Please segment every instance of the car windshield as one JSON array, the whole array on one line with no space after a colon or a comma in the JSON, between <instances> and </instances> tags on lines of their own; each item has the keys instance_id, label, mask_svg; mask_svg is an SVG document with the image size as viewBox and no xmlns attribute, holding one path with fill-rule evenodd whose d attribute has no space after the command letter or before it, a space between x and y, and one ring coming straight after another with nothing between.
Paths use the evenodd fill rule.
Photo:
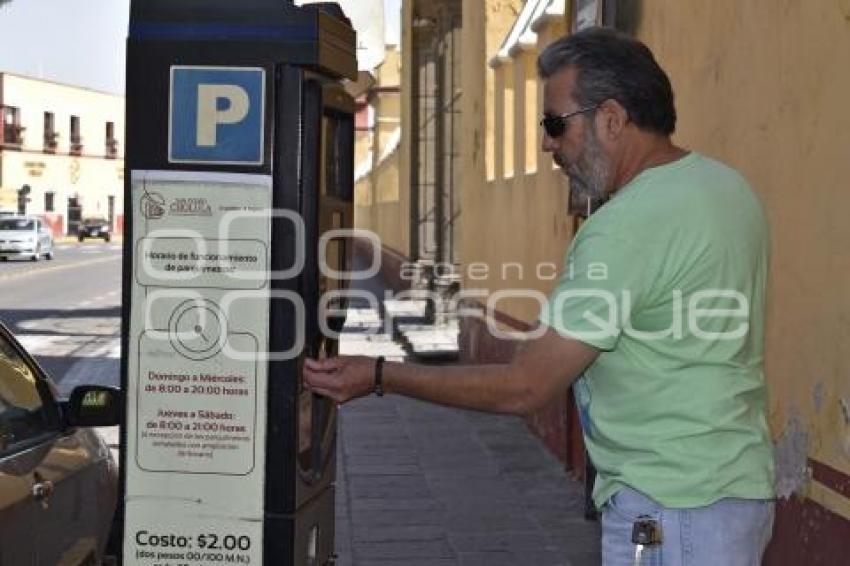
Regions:
<instances>
[{"instance_id":1,"label":"car windshield","mask_svg":"<svg viewBox=\"0 0 850 566\"><path fill-rule=\"evenodd\" d=\"M98 225L105 224L106 220L105 219L97 218L86 218L88 219L84 219L83 223L86 225Z\"/></svg>"},{"instance_id":2,"label":"car windshield","mask_svg":"<svg viewBox=\"0 0 850 566\"><path fill-rule=\"evenodd\" d=\"M0 230L7 231L18 231L33 230L35 225L33 220L29 219L11 218L0 218Z\"/></svg>"}]
</instances>

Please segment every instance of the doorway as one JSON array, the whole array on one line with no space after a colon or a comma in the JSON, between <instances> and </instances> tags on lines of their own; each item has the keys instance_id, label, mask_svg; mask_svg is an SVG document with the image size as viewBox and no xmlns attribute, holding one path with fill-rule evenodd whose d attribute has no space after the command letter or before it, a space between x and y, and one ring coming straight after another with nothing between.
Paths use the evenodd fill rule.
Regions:
<instances>
[{"instance_id":1,"label":"doorway","mask_svg":"<svg viewBox=\"0 0 850 566\"><path fill-rule=\"evenodd\" d=\"M67 235L74 236L78 234L80 226L82 214L82 208L79 202L79 197L73 196L68 198L67 205L67 216L68 220Z\"/></svg>"}]
</instances>

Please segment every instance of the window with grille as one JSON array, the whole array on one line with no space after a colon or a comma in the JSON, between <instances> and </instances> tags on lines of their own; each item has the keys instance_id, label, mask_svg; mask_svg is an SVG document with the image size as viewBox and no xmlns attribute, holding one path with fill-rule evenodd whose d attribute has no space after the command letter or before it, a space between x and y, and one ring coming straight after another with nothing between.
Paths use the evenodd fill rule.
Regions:
<instances>
[{"instance_id":1,"label":"window with grille","mask_svg":"<svg viewBox=\"0 0 850 566\"><path fill-rule=\"evenodd\" d=\"M116 158L118 151L118 141L115 137L115 131L114 122L108 121L105 126L105 140L106 138L105 154L107 158Z\"/></svg>"},{"instance_id":2,"label":"window with grille","mask_svg":"<svg viewBox=\"0 0 850 566\"><path fill-rule=\"evenodd\" d=\"M58 145L58 133L55 127L55 116L53 112L44 112L44 151L50 153L54 153Z\"/></svg>"},{"instance_id":3,"label":"window with grille","mask_svg":"<svg viewBox=\"0 0 850 566\"><path fill-rule=\"evenodd\" d=\"M77 116L70 116L70 134L69 139L70 143L69 152L72 155L81 155L83 146L82 143L82 139L80 131L80 118Z\"/></svg>"},{"instance_id":4,"label":"window with grille","mask_svg":"<svg viewBox=\"0 0 850 566\"><path fill-rule=\"evenodd\" d=\"M2 121L3 125L2 132L2 138L0 138L0 143L6 147L15 147L20 148L23 142L23 138L22 134L24 129L20 124L20 112L19 108L11 106L2 106Z\"/></svg>"}]
</instances>

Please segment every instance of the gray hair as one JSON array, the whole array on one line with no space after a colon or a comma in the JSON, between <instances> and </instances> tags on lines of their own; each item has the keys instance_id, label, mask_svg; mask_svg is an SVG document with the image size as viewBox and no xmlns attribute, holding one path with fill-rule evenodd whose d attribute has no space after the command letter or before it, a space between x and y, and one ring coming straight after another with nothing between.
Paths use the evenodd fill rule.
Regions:
<instances>
[{"instance_id":1,"label":"gray hair","mask_svg":"<svg viewBox=\"0 0 850 566\"><path fill-rule=\"evenodd\" d=\"M668 77L645 44L610 28L593 27L563 37L548 45L540 55L537 62L539 76L545 80L571 66L577 69L576 87L574 93L575 100L582 107L597 105L609 99L613 99L626 109L629 119L639 128L667 135L672 134L675 129L676 117L672 87Z\"/></svg>"}]
</instances>

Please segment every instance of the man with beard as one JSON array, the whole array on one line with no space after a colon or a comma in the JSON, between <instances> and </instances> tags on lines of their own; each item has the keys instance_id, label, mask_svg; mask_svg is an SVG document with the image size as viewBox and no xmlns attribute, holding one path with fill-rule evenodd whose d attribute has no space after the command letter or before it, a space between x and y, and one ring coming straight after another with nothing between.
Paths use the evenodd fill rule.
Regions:
<instances>
[{"instance_id":1,"label":"man with beard","mask_svg":"<svg viewBox=\"0 0 850 566\"><path fill-rule=\"evenodd\" d=\"M442 367L389 363L358 356L306 362L306 386L341 403L372 392L400 394L447 405L501 413L527 414L541 407L574 383L588 452L598 472L593 499L602 512L602 552L604 565L633 564L638 547L633 542L633 529L645 529L649 544L642 551L654 564L757 565L771 534L773 515L773 467L763 375L764 300L768 258L767 223L759 202L745 180L728 166L671 143L676 120L671 83L645 44L611 30L595 28L564 37L547 47L537 62L544 89L543 147L570 178L571 188L596 201L608 200L578 231L569 249L565 270L540 317L540 333L520 347L510 364Z\"/></svg>"}]
</instances>

